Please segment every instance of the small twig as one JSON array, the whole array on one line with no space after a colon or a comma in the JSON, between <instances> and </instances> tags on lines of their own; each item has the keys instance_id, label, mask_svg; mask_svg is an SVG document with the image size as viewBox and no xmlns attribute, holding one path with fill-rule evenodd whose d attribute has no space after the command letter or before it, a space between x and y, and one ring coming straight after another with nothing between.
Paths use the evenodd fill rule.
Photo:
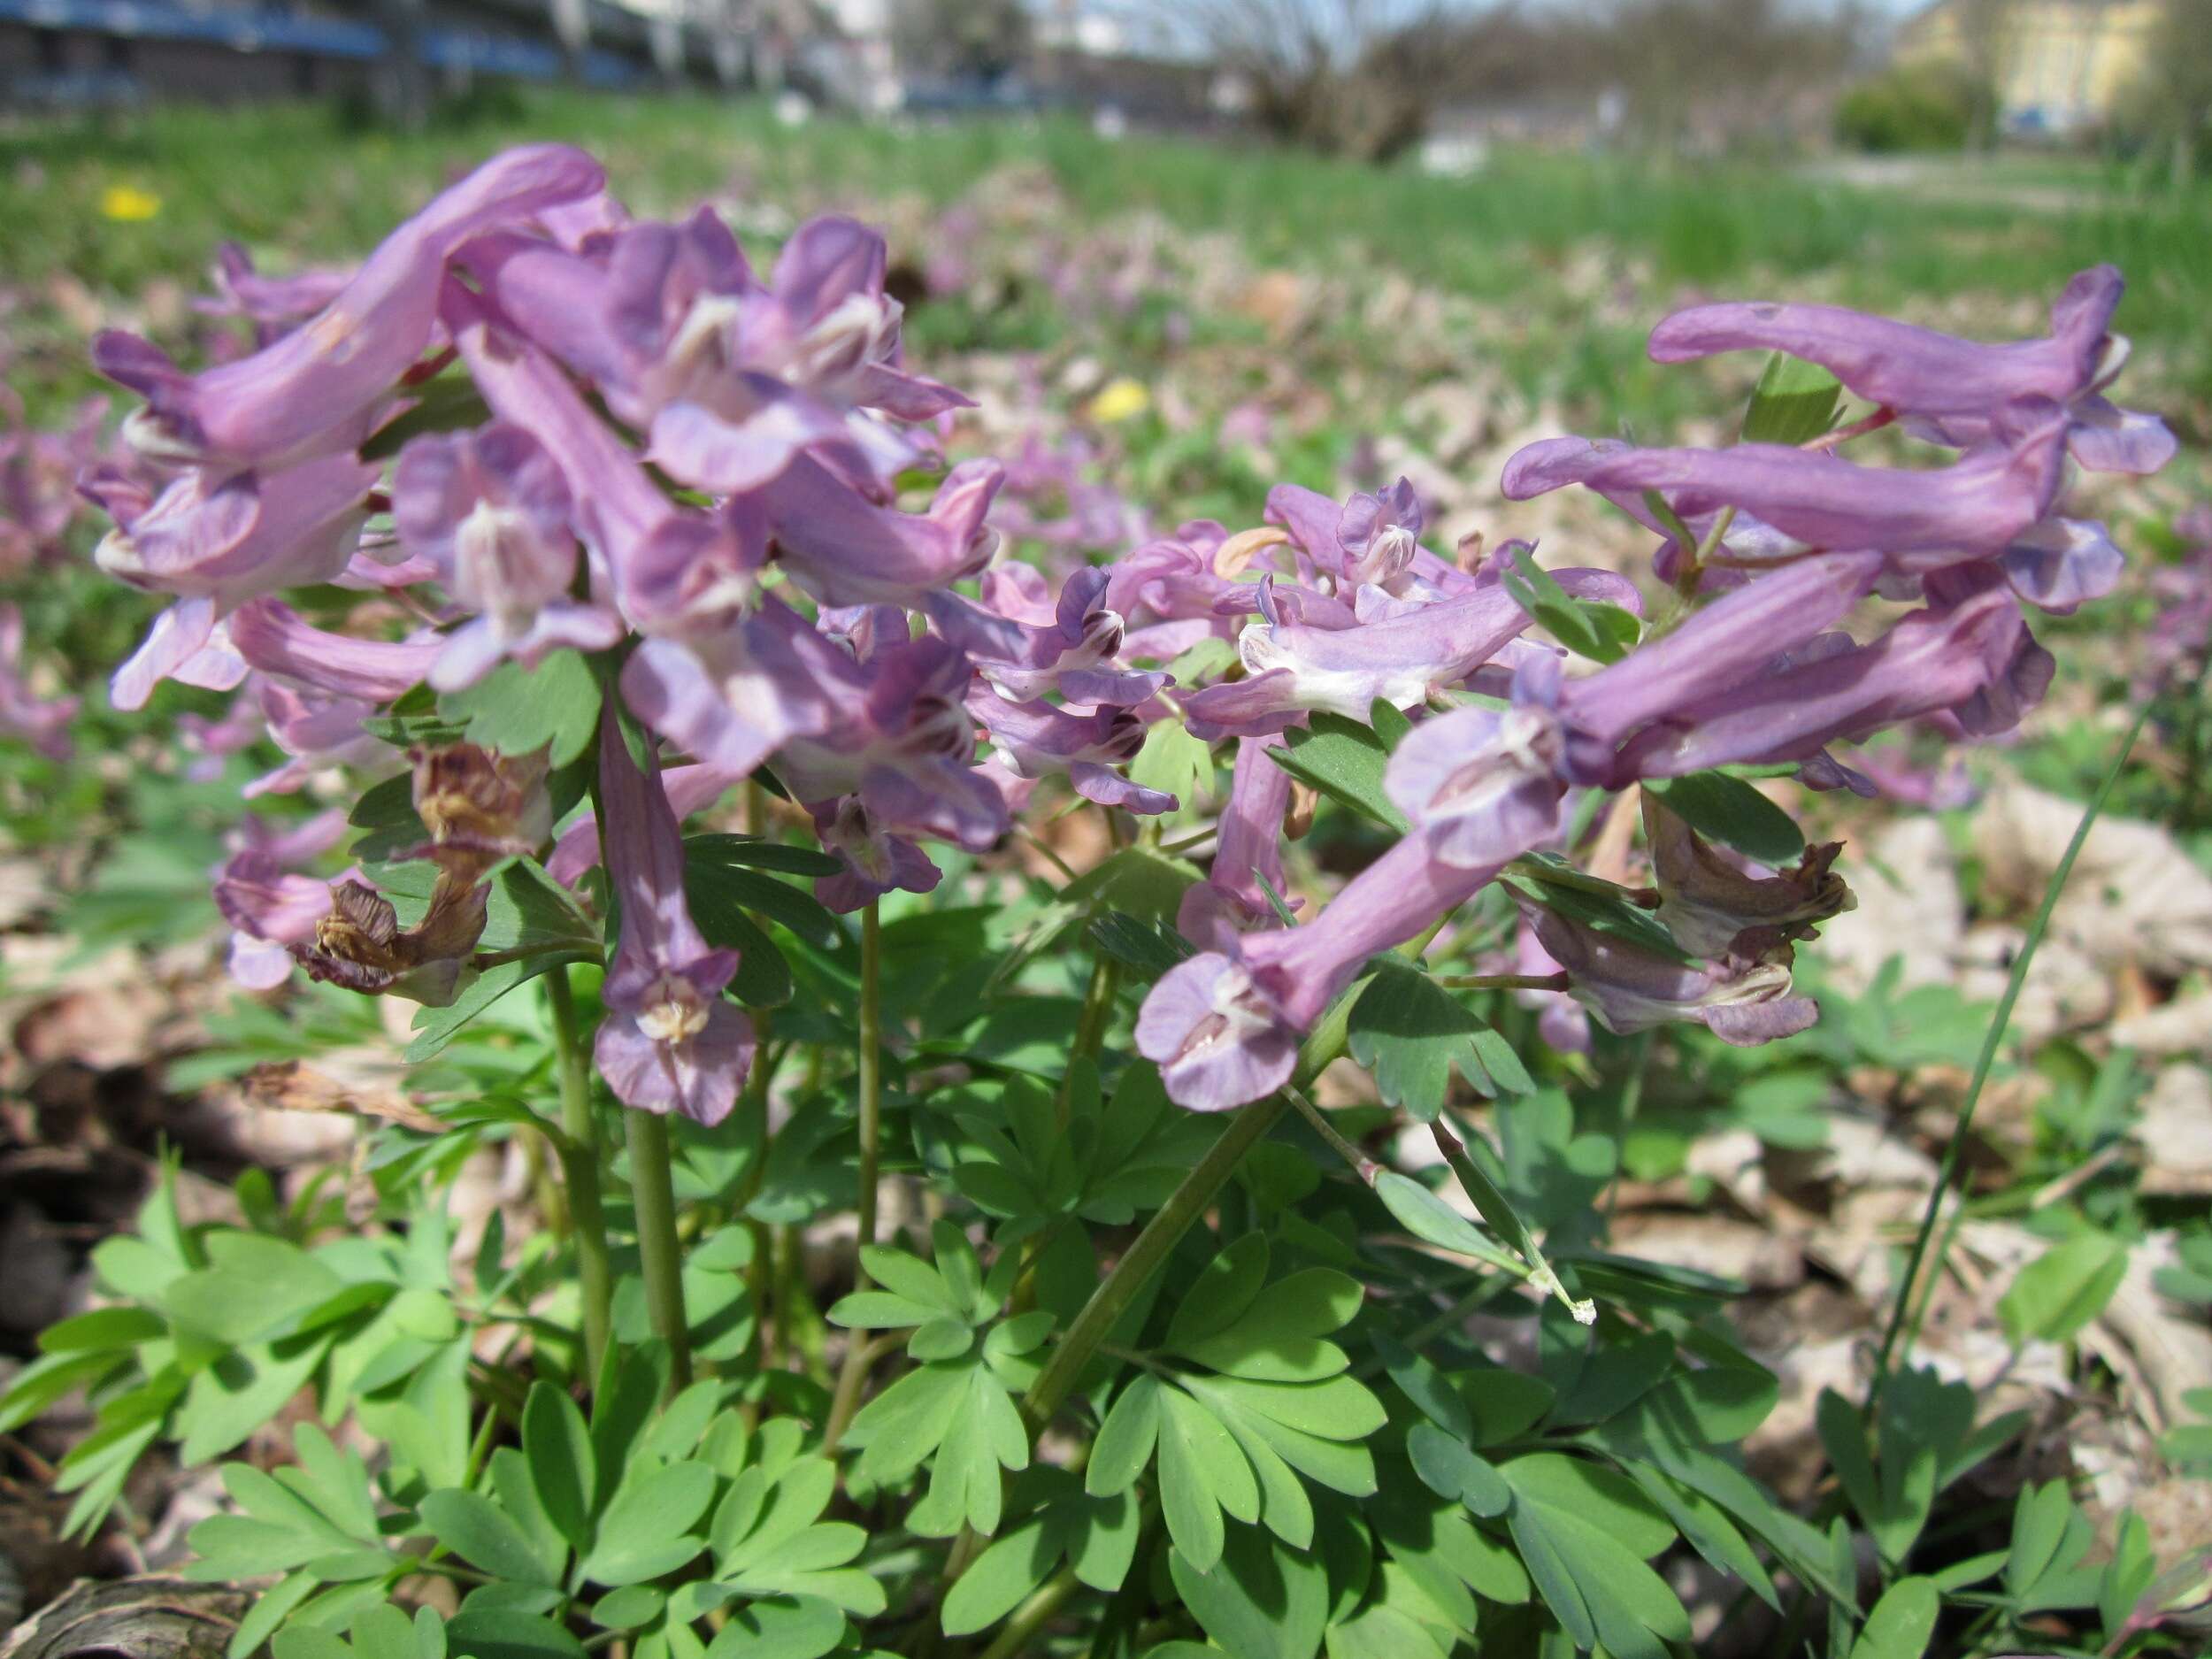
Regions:
<instances>
[{"instance_id":1,"label":"small twig","mask_svg":"<svg viewBox=\"0 0 2212 1659\"><path fill-rule=\"evenodd\" d=\"M1894 410L1884 405L1859 421L1835 429L1807 442L1800 447L1809 451L1822 452L1832 450L1844 443L1893 424L1897 417Z\"/></svg>"},{"instance_id":2,"label":"small twig","mask_svg":"<svg viewBox=\"0 0 2212 1659\"><path fill-rule=\"evenodd\" d=\"M1283 1091L1294 1107L1328 1146L1339 1155L1364 1185L1372 1187L1385 1167L1369 1157L1332 1125L1325 1115L1299 1089L1285 1085Z\"/></svg>"},{"instance_id":3,"label":"small twig","mask_svg":"<svg viewBox=\"0 0 2212 1659\"><path fill-rule=\"evenodd\" d=\"M1519 990L1566 992L1571 985L1571 976L1563 971L1550 974L1512 974L1438 976L1433 982L1445 988L1475 990Z\"/></svg>"}]
</instances>

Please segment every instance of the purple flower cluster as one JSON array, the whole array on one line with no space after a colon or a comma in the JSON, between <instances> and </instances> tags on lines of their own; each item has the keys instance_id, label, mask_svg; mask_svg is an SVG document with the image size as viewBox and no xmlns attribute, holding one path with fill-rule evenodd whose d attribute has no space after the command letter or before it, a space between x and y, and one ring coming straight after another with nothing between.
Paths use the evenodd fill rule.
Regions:
<instances>
[{"instance_id":1,"label":"purple flower cluster","mask_svg":"<svg viewBox=\"0 0 2212 1659\"><path fill-rule=\"evenodd\" d=\"M1813 787L1874 787L1832 751L1901 721L1973 736L2011 726L2051 675L2021 603L2062 610L2110 588L2119 557L2101 528L2057 515L2065 465L2148 471L2171 441L2102 396L2124 350L2108 331L2119 280L2092 271L2062 296L2050 339L1992 348L1818 306L1703 306L1663 323L1651 347L1663 361L1752 346L1826 365L1875 414L1803 446L1660 450L1563 438L1525 449L1506 471L1511 497L1581 483L1667 536L1659 562L1678 597L1647 624L1637 588L1605 569L1552 570L1545 589L1641 630L1634 649L1587 673L1532 632L1526 545L1440 557L1406 482L1340 502L1284 484L1252 529L1194 520L1055 583L1001 551L990 518L1008 471L979 458L945 468L937 446L965 397L906 366L880 238L842 218L802 226L763 276L718 218L634 221L587 155L550 144L507 152L439 196L349 276L273 280L226 262L224 309L251 319L257 349L194 375L134 337L103 335L98 365L145 401L126 425L136 463L90 468L81 488L114 519L98 563L171 602L112 684L119 706L141 705L161 679L240 691L234 716L186 733L209 757L271 734L291 761L257 791L396 753L365 735L364 718L420 685L448 694L562 649L603 654L599 809L548 845L542 760L458 747L416 753L414 787L438 886L413 926L357 873L327 884L303 872L336 839L328 819L245 836L218 877L241 978L266 987L296 963L334 982L439 1002L469 972L495 861L527 850L570 885L603 856L622 919L597 1048L601 1071L630 1105L715 1122L730 1110L752 1056L751 1025L724 995L739 963L703 939L686 902L680 821L765 764L843 865L818 891L841 910L941 879L921 842L990 850L1041 788L1141 816L1181 804L1125 771L1161 720L1236 749L1209 875L1184 900L1180 926L1201 951L1152 989L1135 1033L1181 1104L1216 1110L1264 1095L1289 1076L1302 1035L1376 953L1410 940L1558 839L1568 797L1735 764L1793 763ZM1653 911L1678 952L1596 929L1517 886L1529 956L1553 964L1575 1002L1617 1033L1688 1018L1737 1043L1801 1030L1812 1009L1790 991L1793 942L1849 901L1825 849L1773 873L1739 867L1647 795ZM1409 721L1381 786L1410 832L1306 920L1284 923L1285 737L1324 712L1365 721L1380 701ZM1959 456L1921 470L1868 467L1832 452L1846 437L1893 422ZM365 595L346 633L318 626L280 595L334 583ZM1070 488L1077 474L1039 451L1014 462L1025 503ZM1912 607L1863 639L1843 629L1877 598ZM916 471L942 472L926 508L901 505Z\"/></svg>"},{"instance_id":2,"label":"purple flower cluster","mask_svg":"<svg viewBox=\"0 0 2212 1659\"><path fill-rule=\"evenodd\" d=\"M1186 923L1205 951L1163 978L1142 1009L1137 1040L1183 1105L1218 1110L1270 1094L1290 1076L1300 1035L1377 951L1416 938L1525 854L1555 844L1570 790L1613 790L1728 765L1792 763L1811 787L1876 788L1831 749L1912 720L1966 738L2008 731L2046 690L2054 663L2029 630L2021 601L2061 611L2112 588L2121 557L2102 527L2057 515L2066 465L2147 472L2170 456L2173 442L2156 419L2116 409L2101 396L2126 352L2108 327L2122 284L2104 267L2068 286L2047 340L1988 347L1830 307L1702 306L1667 319L1652 334L1652 357L1667 362L1740 347L1780 350L1824 366L1876 410L1863 420L1806 443L1674 450L1566 437L1530 445L1509 461L1502 481L1510 499L1580 483L1668 537L1655 563L1696 605L1598 672L1571 678L1560 653L1520 637L1526 620L1500 587L1512 546L1469 575L1418 549L1418 511L1400 497L1356 498L1331 527L1323 503L1285 489L1270 504L1299 558L1299 589L1263 580L1256 598L1263 618L1239 639L1247 678L1186 697L1193 731L1255 739L1323 708L1359 715L1378 696L1419 718L1390 759L1384 787L1412 831L1309 923L1240 934L1237 923L1267 919L1249 890L1260 874L1279 885L1279 795L1240 763L1209 898L1186 905ZM1850 901L1822 849L1795 869L1763 877L1740 871L1649 795L1646 823L1663 924L1694 961L1680 960L1515 894L1525 913L1527 966L1562 972L1572 1000L1617 1033L1689 1018L1733 1043L1761 1042L1805 1028L1816 1010L1790 990L1793 941ZM1862 465L1832 453L1838 442L1894 422L1960 456L1921 470ZM1842 627L1876 595L1914 605L1863 641ZM1600 572L1554 572L1567 592L1634 604ZM1452 687L1493 695L1454 708Z\"/></svg>"}]
</instances>

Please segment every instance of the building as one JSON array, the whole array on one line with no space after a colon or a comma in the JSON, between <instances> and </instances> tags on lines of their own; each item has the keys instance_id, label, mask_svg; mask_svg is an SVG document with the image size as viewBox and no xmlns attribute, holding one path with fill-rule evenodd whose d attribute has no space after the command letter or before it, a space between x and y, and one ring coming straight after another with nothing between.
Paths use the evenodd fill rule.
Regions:
<instances>
[{"instance_id":1,"label":"building","mask_svg":"<svg viewBox=\"0 0 2212 1659\"><path fill-rule=\"evenodd\" d=\"M1901 26L1895 53L1900 64L1947 60L1962 64L1996 87L2001 119L2007 131L2024 135L2066 136L2096 129L2108 123L2147 74L2163 11L2163 0L1939 0Z\"/></svg>"}]
</instances>

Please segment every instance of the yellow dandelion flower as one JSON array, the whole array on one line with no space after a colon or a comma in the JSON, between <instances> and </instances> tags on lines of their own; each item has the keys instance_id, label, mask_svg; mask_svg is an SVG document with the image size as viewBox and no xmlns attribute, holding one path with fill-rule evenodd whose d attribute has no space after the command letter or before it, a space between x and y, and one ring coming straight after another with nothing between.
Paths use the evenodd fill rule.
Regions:
<instances>
[{"instance_id":1,"label":"yellow dandelion flower","mask_svg":"<svg viewBox=\"0 0 2212 1659\"><path fill-rule=\"evenodd\" d=\"M1112 424L1133 418L1145 412L1150 406L1151 400L1147 388L1133 378L1119 377L1108 383L1089 403L1088 413L1092 419L1102 424Z\"/></svg>"},{"instance_id":2,"label":"yellow dandelion flower","mask_svg":"<svg viewBox=\"0 0 2212 1659\"><path fill-rule=\"evenodd\" d=\"M127 222L145 221L156 217L161 210L162 203L158 196L134 185L119 183L107 186L100 199L100 212L109 219Z\"/></svg>"}]
</instances>

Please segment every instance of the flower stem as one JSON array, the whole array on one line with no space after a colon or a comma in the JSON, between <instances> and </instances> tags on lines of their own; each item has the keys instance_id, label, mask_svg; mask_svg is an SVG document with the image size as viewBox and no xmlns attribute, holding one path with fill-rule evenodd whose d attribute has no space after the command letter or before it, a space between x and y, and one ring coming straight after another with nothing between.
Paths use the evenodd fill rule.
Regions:
<instances>
[{"instance_id":1,"label":"flower stem","mask_svg":"<svg viewBox=\"0 0 2212 1659\"><path fill-rule=\"evenodd\" d=\"M692 1377L687 1318L680 1276L680 1254L676 1228L669 1131L666 1118L649 1111L631 1110L625 1113L633 1195L648 1306L654 1332L668 1347L671 1357L670 1390L676 1393L689 1386Z\"/></svg>"},{"instance_id":2,"label":"flower stem","mask_svg":"<svg viewBox=\"0 0 2212 1659\"><path fill-rule=\"evenodd\" d=\"M1072 1567L1064 1567L1025 1601L1009 1619L1003 1630L981 1655L981 1659L1015 1659L1030 1650L1029 1644L1082 1586Z\"/></svg>"},{"instance_id":3,"label":"flower stem","mask_svg":"<svg viewBox=\"0 0 2212 1659\"><path fill-rule=\"evenodd\" d=\"M879 1202L881 1076L880 926L878 904L872 900L862 913L861 974L858 1017L858 1128L859 1148L857 1200L858 1240L864 1246L876 1242Z\"/></svg>"},{"instance_id":4,"label":"flower stem","mask_svg":"<svg viewBox=\"0 0 2212 1659\"><path fill-rule=\"evenodd\" d=\"M1565 992L1572 981L1564 972L1549 974L1479 974L1437 977L1435 982L1445 988L1476 990L1519 990Z\"/></svg>"},{"instance_id":5,"label":"flower stem","mask_svg":"<svg viewBox=\"0 0 2212 1659\"><path fill-rule=\"evenodd\" d=\"M881 1081L880 925L878 903L872 900L862 912L861 972L858 1018L858 1164L856 1205L858 1247L872 1246L878 1234ZM833 1449L857 1407L866 1371L880 1350L856 1331L849 1338L825 1431L825 1449ZM856 1285L864 1285L867 1276L864 1266L856 1265Z\"/></svg>"},{"instance_id":6,"label":"flower stem","mask_svg":"<svg viewBox=\"0 0 2212 1659\"><path fill-rule=\"evenodd\" d=\"M577 1250L586 1358L595 1386L610 1344L612 1279L601 1190L599 1133L566 965L554 967L545 977L553 1029L556 1066L561 1100L563 1138L559 1147L572 1232Z\"/></svg>"},{"instance_id":7,"label":"flower stem","mask_svg":"<svg viewBox=\"0 0 2212 1659\"><path fill-rule=\"evenodd\" d=\"M1096 1353L1135 1298L1166 1262L1186 1231L1213 1202L1248 1151L1265 1137L1291 1103L1289 1094L1281 1092L1239 1110L1215 1143L1185 1178L1095 1290L1025 1395L1022 1407L1033 1429L1048 1424L1073 1390ZM1294 1087L1304 1087L1343 1051L1351 1005L1365 984L1363 979L1338 999L1306 1038L1294 1079Z\"/></svg>"}]
</instances>

